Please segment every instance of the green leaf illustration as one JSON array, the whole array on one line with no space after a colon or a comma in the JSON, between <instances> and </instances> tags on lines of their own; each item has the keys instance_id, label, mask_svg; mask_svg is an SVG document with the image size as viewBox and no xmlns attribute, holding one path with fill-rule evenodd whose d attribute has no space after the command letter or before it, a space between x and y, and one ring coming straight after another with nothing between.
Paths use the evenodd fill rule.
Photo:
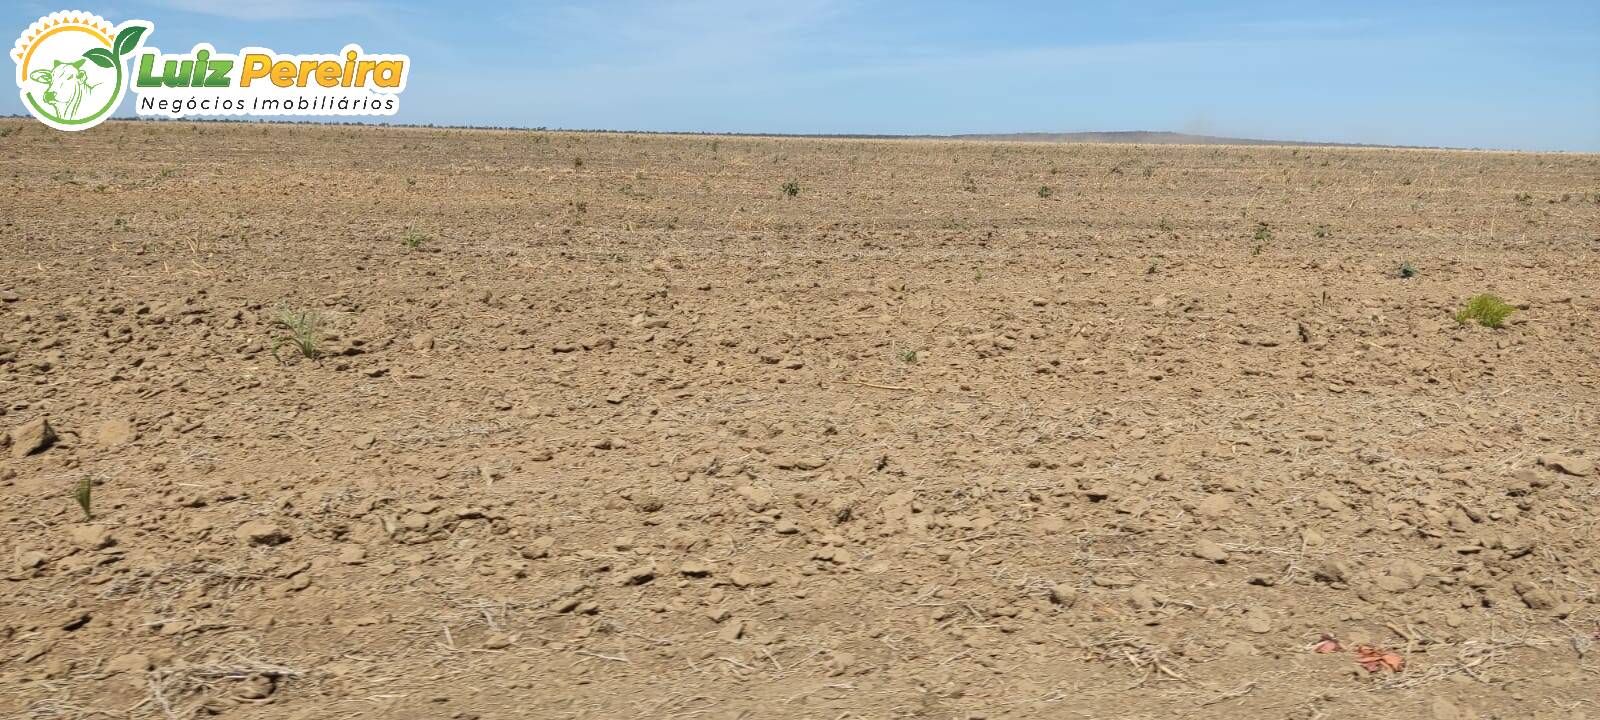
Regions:
<instances>
[{"instance_id":1,"label":"green leaf illustration","mask_svg":"<svg viewBox=\"0 0 1600 720\"><path fill-rule=\"evenodd\" d=\"M141 26L131 26L119 32L115 39L114 46L117 57L130 54L136 47L146 28Z\"/></svg>"},{"instance_id":2,"label":"green leaf illustration","mask_svg":"<svg viewBox=\"0 0 1600 720\"><path fill-rule=\"evenodd\" d=\"M85 52L83 56L103 68L113 68L115 64L116 59L108 49L96 47Z\"/></svg>"}]
</instances>

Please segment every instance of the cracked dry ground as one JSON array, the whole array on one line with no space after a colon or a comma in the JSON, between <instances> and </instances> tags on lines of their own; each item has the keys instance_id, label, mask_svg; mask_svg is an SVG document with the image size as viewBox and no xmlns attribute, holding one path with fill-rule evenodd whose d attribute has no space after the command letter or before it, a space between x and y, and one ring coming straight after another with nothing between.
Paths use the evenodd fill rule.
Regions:
<instances>
[{"instance_id":1,"label":"cracked dry ground","mask_svg":"<svg viewBox=\"0 0 1600 720\"><path fill-rule=\"evenodd\" d=\"M1091 146L649 136L337 127L113 122L80 135L0 122L0 431L0 715L28 718L1231 718L1575 718L1600 716L1600 555L1595 547L1600 415L1600 161L1594 156L1324 148ZM1504 329L1457 325L1452 312L1483 291L1519 306ZM283 310L321 324L315 361L280 343ZM74 499L87 480L91 519Z\"/></svg>"}]
</instances>

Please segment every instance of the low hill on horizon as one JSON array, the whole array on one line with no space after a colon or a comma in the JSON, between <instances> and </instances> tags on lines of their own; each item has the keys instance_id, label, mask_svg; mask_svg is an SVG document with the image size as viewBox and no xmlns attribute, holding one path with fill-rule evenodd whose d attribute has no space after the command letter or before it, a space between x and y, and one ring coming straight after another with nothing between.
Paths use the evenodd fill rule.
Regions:
<instances>
[{"instance_id":1,"label":"low hill on horizon","mask_svg":"<svg viewBox=\"0 0 1600 720\"><path fill-rule=\"evenodd\" d=\"M1108 132L1059 132L986 133L947 135L938 137L962 140L985 140L1023 142L1154 144L1193 145L1251 145L1274 146L1349 147L1423 147L1372 144L1238 138L1192 134L1166 131L1112 131Z\"/></svg>"}]
</instances>

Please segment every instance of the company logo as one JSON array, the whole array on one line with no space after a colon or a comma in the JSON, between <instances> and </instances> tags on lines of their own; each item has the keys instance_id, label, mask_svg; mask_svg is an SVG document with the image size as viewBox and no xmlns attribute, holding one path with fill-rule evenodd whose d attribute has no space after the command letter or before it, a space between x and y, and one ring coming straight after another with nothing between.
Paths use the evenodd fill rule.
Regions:
<instances>
[{"instance_id":1,"label":"company logo","mask_svg":"<svg viewBox=\"0 0 1600 720\"><path fill-rule=\"evenodd\" d=\"M235 53L218 52L210 43L198 43L187 53L168 54L143 44L154 23L133 19L115 27L95 14L63 10L38 19L20 36L12 53L18 67L17 83L24 106L41 121L60 130L80 130L95 126L111 115L130 88L136 96L135 111L137 115L172 117L227 115L394 115L409 74L409 57L396 54L369 54L356 44L345 45L338 54L280 54L266 48L246 47Z\"/></svg>"},{"instance_id":2,"label":"company logo","mask_svg":"<svg viewBox=\"0 0 1600 720\"><path fill-rule=\"evenodd\" d=\"M103 122L121 101L128 85L126 60L140 45L144 36L152 27L149 22L132 20L115 27L97 15L73 11L53 13L34 22L17 40L12 54L17 64L17 81L23 105L39 120L59 130L83 130Z\"/></svg>"}]
</instances>

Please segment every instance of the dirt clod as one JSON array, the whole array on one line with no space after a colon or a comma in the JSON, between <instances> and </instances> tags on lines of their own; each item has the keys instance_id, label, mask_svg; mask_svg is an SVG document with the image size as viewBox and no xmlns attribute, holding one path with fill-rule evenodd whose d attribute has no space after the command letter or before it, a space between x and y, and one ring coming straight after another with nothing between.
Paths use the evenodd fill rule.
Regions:
<instances>
[{"instance_id":1,"label":"dirt clod","mask_svg":"<svg viewBox=\"0 0 1600 720\"><path fill-rule=\"evenodd\" d=\"M1213 541L1203 538L1196 541L1191 552L1196 557L1214 562L1221 563L1228 561L1230 554L1219 545Z\"/></svg>"},{"instance_id":2,"label":"dirt clod","mask_svg":"<svg viewBox=\"0 0 1600 720\"><path fill-rule=\"evenodd\" d=\"M43 451L56 441L57 435L46 417L39 417L10 429L8 434L12 459L20 459Z\"/></svg>"},{"instance_id":3,"label":"dirt clod","mask_svg":"<svg viewBox=\"0 0 1600 720\"><path fill-rule=\"evenodd\" d=\"M235 537L242 543L248 545L274 546L288 542L291 538L290 534L280 526L271 523L260 521L250 521L239 526L235 532Z\"/></svg>"},{"instance_id":4,"label":"dirt clod","mask_svg":"<svg viewBox=\"0 0 1600 720\"><path fill-rule=\"evenodd\" d=\"M98 550L114 545L116 540L108 529L102 526L94 525L85 525L72 528L70 532L70 539L74 545L87 550Z\"/></svg>"},{"instance_id":5,"label":"dirt clod","mask_svg":"<svg viewBox=\"0 0 1600 720\"><path fill-rule=\"evenodd\" d=\"M1543 464L1565 474L1580 477L1586 477L1595 473L1594 463L1590 460L1582 458L1561 456L1542 459Z\"/></svg>"},{"instance_id":6,"label":"dirt clod","mask_svg":"<svg viewBox=\"0 0 1600 720\"><path fill-rule=\"evenodd\" d=\"M109 447L118 447L126 445L138 438L138 433L132 420L126 416L110 418L102 421L98 427L96 438L100 444Z\"/></svg>"}]
</instances>

